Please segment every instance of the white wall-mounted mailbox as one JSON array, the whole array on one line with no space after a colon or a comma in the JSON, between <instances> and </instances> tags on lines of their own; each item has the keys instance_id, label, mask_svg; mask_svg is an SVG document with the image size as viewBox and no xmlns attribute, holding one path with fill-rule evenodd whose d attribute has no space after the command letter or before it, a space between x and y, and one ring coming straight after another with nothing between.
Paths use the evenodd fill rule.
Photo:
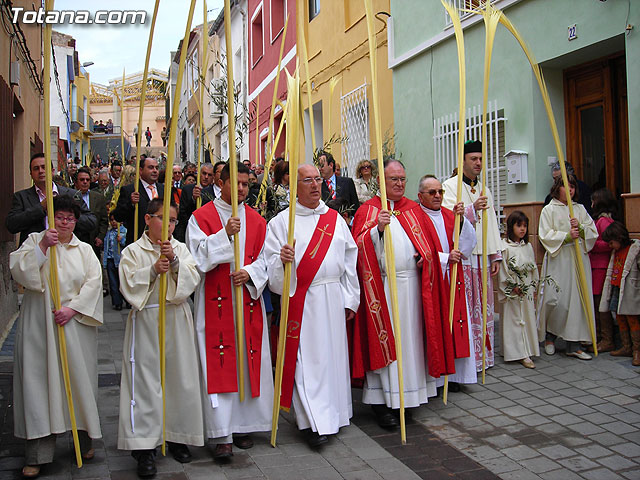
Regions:
<instances>
[{"instance_id":1,"label":"white wall-mounted mailbox","mask_svg":"<svg viewBox=\"0 0 640 480\"><path fill-rule=\"evenodd\" d=\"M511 150L504 155L507 169L507 176L508 184L521 184L528 183L528 153L520 150Z\"/></svg>"}]
</instances>

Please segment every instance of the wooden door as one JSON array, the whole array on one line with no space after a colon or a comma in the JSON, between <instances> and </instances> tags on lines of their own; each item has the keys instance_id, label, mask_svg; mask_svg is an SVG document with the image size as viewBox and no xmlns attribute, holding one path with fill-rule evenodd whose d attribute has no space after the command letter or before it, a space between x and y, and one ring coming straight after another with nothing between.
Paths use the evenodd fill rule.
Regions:
<instances>
[{"instance_id":1,"label":"wooden door","mask_svg":"<svg viewBox=\"0 0 640 480\"><path fill-rule=\"evenodd\" d=\"M605 187L617 195L629 191L628 127L627 119L626 79L624 51L612 56L565 70L564 77L567 159L574 166L577 176L591 187L593 191Z\"/></svg>"}]
</instances>

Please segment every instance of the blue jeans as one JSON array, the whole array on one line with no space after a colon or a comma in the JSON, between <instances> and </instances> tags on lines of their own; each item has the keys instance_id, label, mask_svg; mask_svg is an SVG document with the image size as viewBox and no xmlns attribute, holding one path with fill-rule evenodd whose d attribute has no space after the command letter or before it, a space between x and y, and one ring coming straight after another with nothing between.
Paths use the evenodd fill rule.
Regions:
<instances>
[{"instance_id":1,"label":"blue jeans","mask_svg":"<svg viewBox=\"0 0 640 480\"><path fill-rule=\"evenodd\" d=\"M114 259L111 258L107 259L107 264L106 269L109 282L109 290L112 300L112 306L122 306L123 302L123 298L120 292L119 287L119 280L118 269L115 265Z\"/></svg>"}]
</instances>

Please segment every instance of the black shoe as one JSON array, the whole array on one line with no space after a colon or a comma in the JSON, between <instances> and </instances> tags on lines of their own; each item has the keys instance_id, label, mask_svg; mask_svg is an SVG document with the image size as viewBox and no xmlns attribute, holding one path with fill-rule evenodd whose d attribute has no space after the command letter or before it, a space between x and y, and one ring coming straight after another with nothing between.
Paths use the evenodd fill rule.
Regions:
<instances>
[{"instance_id":1,"label":"black shoe","mask_svg":"<svg viewBox=\"0 0 640 480\"><path fill-rule=\"evenodd\" d=\"M123 307L121 306L123 305L117 305L113 307L115 309L113 310L120 311L121 311Z\"/></svg>"},{"instance_id":2,"label":"black shoe","mask_svg":"<svg viewBox=\"0 0 640 480\"><path fill-rule=\"evenodd\" d=\"M109 294L108 290L107 289L103 289L103 298L107 297Z\"/></svg>"},{"instance_id":3,"label":"black shoe","mask_svg":"<svg viewBox=\"0 0 640 480\"><path fill-rule=\"evenodd\" d=\"M391 409L385 405L372 405L372 408L376 416L379 426L386 429L389 428L394 428L399 426L399 421L393 414Z\"/></svg>"},{"instance_id":4,"label":"black shoe","mask_svg":"<svg viewBox=\"0 0 640 480\"><path fill-rule=\"evenodd\" d=\"M311 448L317 448L327 443L328 443L328 438L324 435L320 435L316 432L309 429L307 436L307 442Z\"/></svg>"},{"instance_id":5,"label":"black shoe","mask_svg":"<svg viewBox=\"0 0 640 480\"><path fill-rule=\"evenodd\" d=\"M253 447L254 443L250 436L248 434L246 435L238 435L234 434L233 437L233 444L237 447L241 449L249 449Z\"/></svg>"},{"instance_id":6,"label":"black shoe","mask_svg":"<svg viewBox=\"0 0 640 480\"><path fill-rule=\"evenodd\" d=\"M127 302L125 302L125 307L123 308L127 309L131 309L131 304Z\"/></svg>"},{"instance_id":7,"label":"black shoe","mask_svg":"<svg viewBox=\"0 0 640 480\"><path fill-rule=\"evenodd\" d=\"M155 454L154 450L140 450L138 451L133 451L132 456L137 459L137 473L140 478L148 478L152 477L156 475L157 471L154 458Z\"/></svg>"},{"instance_id":8,"label":"black shoe","mask_svg":"<svg viewBox=\"0 0 640 480\"><path fill-rule=\"evenodd\" d=\"M455 382L449 382L448 389L449 392L453 392L456 393L461 391L461 387L459 383Z\"/></svg>"},{"instance_id":9,"label":"black shoe","mask_svg":"<svg viewBox=\"0 0 640 480\"><path fill-rule=\"evenodd\" d=\"M185 444L175 443L171 442L167 442L168 447L170 452L175 460L181 463L190 463L192 459L192 456L188 448Z\"/></svg>"}]
</instances>

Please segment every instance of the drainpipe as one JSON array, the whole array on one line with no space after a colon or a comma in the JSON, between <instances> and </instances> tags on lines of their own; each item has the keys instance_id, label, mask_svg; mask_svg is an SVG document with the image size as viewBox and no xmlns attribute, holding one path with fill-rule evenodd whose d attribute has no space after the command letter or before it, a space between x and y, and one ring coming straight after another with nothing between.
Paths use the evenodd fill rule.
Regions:
<instances>
[{"instance_id":1,"label":"drainpipe","mask_svg":"<svg viewBox=\"0 0 640 480\"><path fill-rule=\"evenodd\" d=\"M247 11L241 8L238 8L242 16L243 36L243 41L241 49L242 77L241 83L242 87L243 116L245 121L248 121L248 106L247 102L248 98L248 61L245 57L247 52L246 46L248 46L248 42ZM244 143L248 145L250 136L247 130L247 141ZM241 155L240 161L244 160Z\"/></svg>"}]
</instances>

